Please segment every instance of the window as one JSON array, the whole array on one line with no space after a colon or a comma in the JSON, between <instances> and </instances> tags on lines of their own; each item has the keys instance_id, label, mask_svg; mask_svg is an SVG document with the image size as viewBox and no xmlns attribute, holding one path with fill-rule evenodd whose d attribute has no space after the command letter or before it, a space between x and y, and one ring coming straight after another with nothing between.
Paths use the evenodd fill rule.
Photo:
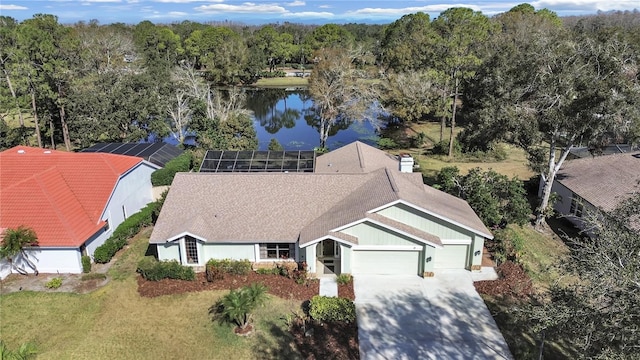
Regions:
<instances>
[{"instance_id":1,"label":"window","mask_svg":"<svg viewBox=\"0 0 640 360\"><path fill-rule=\"evenodd\" d=\"M271 243L269 244L264 244L263 247L266 251L266 254L261 254L261 257L266 256L267 259L290 259L292 256L291 247L289 243Z\"/></svg>"},{"instance_id":2,"label":"window","mask_svg":"<svg viewBox=\"0 0 640 360\"><path fill-rule=\"evenodd\" d=\"M582 217L584 208L583 205L583 199L577 195L573 194L571 201L570 210L570 214L572 214L576 216L577 217Z\"/></svg>"},{"instance_id":3,"label":"window","mask_svg":"<svg viewBox=\"0 0 640 360\"><path fill-rule=\"evenodd\" d=\"M196 239L190 237L186 237L185 240L185 245L187 257L187 264L197 264L199 263L198 258L198 252L197 243Z\"/></svg>"},{"instance_id":4,"label":"window","mask_svg":"<svg viewBox=\"0 0 640 360\"><path fill-rule=\"evenodd\" d=\"M127 213L125 205L122 206L123 218L126 219L127 219L128 215L127 217Z\"/></svg>"},{"instance_id":5,"label":"window","mask_svg":"<svg viewBox=\"0 0 640 360\"><path fill-rule=\"evenodd\" d=\"M104 231L107 232L110 230L110 224L108 219L106 220L105 221Z\"/></svg>"}]
</instances>

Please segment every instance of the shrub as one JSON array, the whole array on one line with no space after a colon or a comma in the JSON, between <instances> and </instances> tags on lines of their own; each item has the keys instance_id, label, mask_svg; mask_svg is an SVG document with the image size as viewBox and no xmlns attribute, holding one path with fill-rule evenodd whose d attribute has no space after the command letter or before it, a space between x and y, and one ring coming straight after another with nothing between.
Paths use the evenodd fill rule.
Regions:
<instances>
[{"instance_id":1,"label":"shrub","mask_svg":"<svg viewBox=\"0 0 640 360\"><path fill-rule=\"evenodd\" d=\"M147 280L154 281L158 281L164 279L195 280L195 273L191 267L180 265L176 260L168 261L157 261L153 256L147 256L139 261L137 271L139 273Z\"/></svg>"},{"instance_id":2,"label":"shrub","mask_svg":"<svg viewBox=\"0 0 640 360\"><path fill-rule=\"evenodd\" d=\"M449 151L449 142L448 140L444 140L434 145L432 152L433 154L448 155ZM453 148L453 152L454 154L458 154L462 153L462 147L456 138L454 141Z\"/></svg>"},{"instance_id":3,"label":"shrub","mask_svg":"<svg viewBox=\"0 0 640 360\"><path fill-rule=\"evenodd\" d=\"M91 270L91 259L89 256L85 255L84 254L81 258L83 273L89 273Z\"/></svg>"},{"instance_id":4,"label":"shrub","mask_svg":"<svg viewBox=\"0 0 640 360\"><path fill-rule=\"evenodd\" d=\"M153 214L158 204L155 202L150 203L139 211L123 221L114 231L110 238L106 240L104 244L100 246L94 251L93 258L96 263L108 263L118 251L126 245L131 237L138 233L143 226L150 226L153 222Z\"/></svg>"},{"instance_id":5,"label":"shrub","mask_svg":"<svg viewBox=\"0 0 640 360\"><path fill-rule=\"evenodd\" d=\"M205 272L206 278L208 282L212 282L216 280L222 280L224 277L224 272L221 268L214 265L209 262L206 265Z\"/></svg>"},{"instance_id":6,"label":"shrub","mask_svg":"<svg viewBox=\"0 0 640 360\"><path fill-rule=\"evenodd\" d=\"M395 149L399 147L399 146L394 140L390 138L385 138L383 137L379 139L378 138L377 143L378 147L382 149Z\"/></svg>"},{"instance_id":7,"label":"shrub","mask_svg":"<svg viewBox=\"0 0 640 360\"><path fill-rule=\"evenodd\" d=\"M355 305L351 300L345 298L333 297L328 297L316 295L311 299L309 311L310 316L317 321L324 322L345 322L350 323L354 321L356 316Z\"/></svg>"},{"instance_id":8,"label":"shrub","mask_svg":"<svg viewBox=\"0 0 640 360\"><path fill-rule=\"evenodd\" d=\"M58 277L55 277L46 283L45 286L50 289L58 289L62 284L63 283L62 278Z\"/></svg>"},{"instance_id":9,"label":"shrub","mask_svg":"<svg viewBox=\"0 0 640 360\"><path fill-rule=\"evenodd\" d=\"M352 282L352 278L351 274L347 274L345 273L343 274L339 274L336 278L336 282L340 285L344 285L348 284Z\"/></svg>"},{"instance_id":10,"label":"shrub","mask_svg":"<svg viewBox=\"0 0 640 360\"><path fill-rule=\"evenodd\" d=\"M256 270L256 273L263 275L280 275L280 270L278 267L275 267L271 268L260 268Z\"/></svg>"},{"instance_id":11,"label":"shrub","mask_svg":"<svg viewBox=\"0 0 640 360\"><path fill-rule=\"evenodd\" d=\"M179 172L188 172L193 166L193 154L189 151L185 151L180 155L170 161L166 164L164 168L154 171L151 176L151 181L153 186L162 186L171 185L176 173Z\"/></svg>"},{"instance_id":12,"label":"shrub","mask_svg":"<svg viewBox=\"0 0 640 360\"><path fill-rule=\"evenodd\" d=\"M248 259L243 260L239 260L225 259L221 260L215 259L210 259L207 263L207 269L209 266L217 268L221 271L226 274L239 275L244 275L248 274L251 270L251 263Z\"/></svg>"},{"instance_id":13,"label":"shrub","mask_svg":"<svg viewBox=\"0 0 640 360\"><path fill-rule=\"evenodd\" d=\"M294 270L290 272L290 278L292 278L298 284L303 284L307 281L308 277L307 266L306 262L301 262L300 264L299 262L297 269Z\"/></svg>"},{"instance_id":14,"label":"shrub","mask_svg":"<svg viewBox=\"0 0 640 360\"><path fill-rule=\"evenodd\" d=\"M214 319L217 318L222 321L236 324L239 328L243 329L247 327L251 320L251 312L258 306L263 305L267 298L267 289L263 284L253 283L253 284L234 290L232 290L209 309L209 313L213 315Z\"/></svg>"}]
</instances>

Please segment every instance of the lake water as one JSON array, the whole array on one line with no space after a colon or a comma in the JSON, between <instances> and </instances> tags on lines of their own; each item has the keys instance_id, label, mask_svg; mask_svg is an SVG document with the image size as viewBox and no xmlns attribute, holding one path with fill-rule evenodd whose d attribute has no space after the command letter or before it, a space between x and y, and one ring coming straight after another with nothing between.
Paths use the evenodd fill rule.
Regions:
<instances>
[{"instance_id":1,"label":"lake water","mask_svg":"<svg viewBox=\"0 0 640 360\"><path fill-rule=\"evenodd\" d=\"M287 150L309 150L320 145L319 131L315 125L318 121L312 109L313 102L305 90L288 91L284 89L258 89L247 92L247 108L254 112L254 124L259 142L259 150L266 150L270 141L274 138ZM355 123L348 124L338 124L331 131L326 144L329 149L335 149L357 140L374 145L378 137L374 128L369 122Z\"/></svg>"}]
</instances>

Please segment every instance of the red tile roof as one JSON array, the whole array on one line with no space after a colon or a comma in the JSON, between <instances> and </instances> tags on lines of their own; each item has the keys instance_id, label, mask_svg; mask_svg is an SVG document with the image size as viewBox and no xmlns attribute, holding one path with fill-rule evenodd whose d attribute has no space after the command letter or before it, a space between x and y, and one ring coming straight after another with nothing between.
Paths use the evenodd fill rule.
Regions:
<instances>
[{"instance_id":1,"label":"red tile roof","mask_svg":"<svg viewBox=\"0 0 640 360\"><path fill-rule=\"evenodd\" d=\"M0 152L0 228L12 228L23 225L33 228L42 247L78 247L105 225L101 216L120 176L144 160L138 157L98 153L73 153L21 146Z\"/></svg>"}]
</instances>

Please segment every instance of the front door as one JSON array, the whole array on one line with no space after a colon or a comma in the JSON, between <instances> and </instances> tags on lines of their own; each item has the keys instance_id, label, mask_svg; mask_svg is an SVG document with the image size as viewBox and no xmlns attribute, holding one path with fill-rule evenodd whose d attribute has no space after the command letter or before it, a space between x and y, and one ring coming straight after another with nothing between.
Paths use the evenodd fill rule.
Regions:
<instances>
[{"instance_id":1,"label":"front door","mask_svg":"<svg viewBox=\"0 0 640 360\"><path fill-rule=\"evenodd\" d=\"M333 240L323 240L318 244L316 249L318 261L318 274L323 275L340 274L340 247L338 243Z\"/></svg>"}]
</instances>

